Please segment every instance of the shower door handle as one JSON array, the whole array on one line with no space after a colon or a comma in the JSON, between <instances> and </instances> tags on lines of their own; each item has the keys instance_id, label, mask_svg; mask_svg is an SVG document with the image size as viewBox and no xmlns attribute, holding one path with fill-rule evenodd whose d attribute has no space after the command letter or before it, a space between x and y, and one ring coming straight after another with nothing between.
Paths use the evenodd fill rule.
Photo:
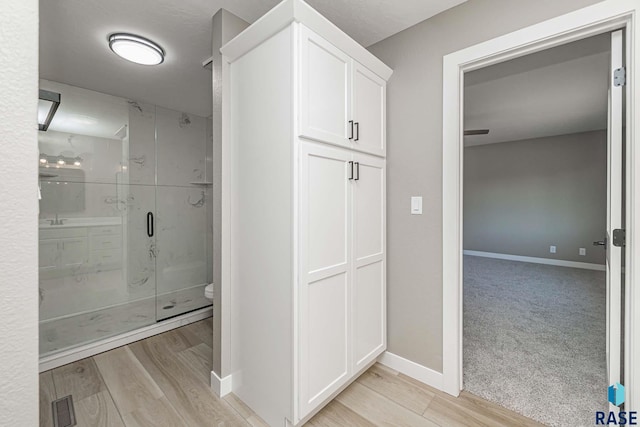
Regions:
<instances>
[{"instance_id":1,"label":"shower door handle","mask_svg":"<svg viewBox=\"0 0 640 427\"><path fill-rule=\"evenodd\" d=\"M148 237L153 237L154 233L154 220L153 213L148 211L147 216L147 233Z\"/></svg>"}]
</instances>

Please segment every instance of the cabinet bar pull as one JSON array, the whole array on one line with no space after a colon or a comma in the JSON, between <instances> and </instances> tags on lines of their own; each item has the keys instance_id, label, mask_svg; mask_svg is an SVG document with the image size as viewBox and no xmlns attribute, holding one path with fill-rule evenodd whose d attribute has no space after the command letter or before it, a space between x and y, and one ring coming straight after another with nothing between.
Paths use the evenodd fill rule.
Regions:
<instances>
[{"instance_id":1,"label":"cabinet bar pull","mask_svg":"<svg viewBox=\"0 0 640 427\"><path fill-rule=\"evenodd\" d=\"M356 181L360 180L359 179L360 174L359 171L359 164L360 166L359 162L354 162L354 163L356 167L356 177L353 179Z\"/></svg>"},{"instance_id":2,"label":"cabinet bar pull","mask_svg":"<svg viewBox=\"0 0 640 427\"><path fill-rule=\"evenodd\" d=\"M353 140L354 136L354 122L353 120L349 120L350 130L350 135L348 139L351 140Z\"/></svg>"},{"instance_id":3,"label":"cabinet bar pull","mask_svg":"<svg viewBox=\"0 0 640 427\"><path fill-rule=\"evenodd\" d=\"M147 233L148 237L153 237L154 233L154 222L153 213L148 211L147 216Z\"/></svg>"},{"instance_id":4,"label":"cabinet bar pull","mask_svg":"<svg viewBox=\"0 0 640 427\"><path fill-rule=\"evenodd\" d=\"M356 134L354 141L359 141L359 122L355 122L355 129L356 131L355 136Z\"/></svg>"},{"instance_id":5,"label":"cabinet bar pull","mask_svg":"<svg viewBox=\"0 0 640 427\"><path fill-rule=\"evenodd\" d=\"M348 180L353 180L354 178L354 163L353 161L349 161L350 173Z\"/></svg>"}]
</instances>

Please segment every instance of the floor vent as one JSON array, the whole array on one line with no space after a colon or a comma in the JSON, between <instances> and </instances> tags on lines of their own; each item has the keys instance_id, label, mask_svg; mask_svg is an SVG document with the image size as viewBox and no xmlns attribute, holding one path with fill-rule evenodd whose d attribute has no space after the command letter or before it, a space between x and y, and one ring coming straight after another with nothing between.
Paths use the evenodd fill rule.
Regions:
<instances>
[{"instance_id":1,"label":"floor vent","mask_svg":"<svg viewBox=\"0 0 640 427\"><path fill-rule=\"evenodd\" d=\"M75 426L76 424L75 414L73 404L72 395L67 396L52 402L53 419L54 427L68 427Z\"/></svg>"}]
</instances>

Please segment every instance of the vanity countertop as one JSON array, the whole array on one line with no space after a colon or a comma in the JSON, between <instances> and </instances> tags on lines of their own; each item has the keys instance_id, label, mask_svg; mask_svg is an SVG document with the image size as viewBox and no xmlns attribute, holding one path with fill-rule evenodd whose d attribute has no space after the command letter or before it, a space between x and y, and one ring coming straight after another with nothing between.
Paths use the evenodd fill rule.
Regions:
<instances>
[{"instance_id":1,"label":"vanity countertop","mask_svg":"<svg viewBox=\"0 0 640 427\"><path fill-rule=\"evenodd\" d=\"M53 225L49 222L53 219L39 220L39 229L61 229L66 228L89 227L109 226L120 225L122 224L122 217L86 217L84 218L58 218L64 222L60 225Z\"/></svg>"}]
</instances>

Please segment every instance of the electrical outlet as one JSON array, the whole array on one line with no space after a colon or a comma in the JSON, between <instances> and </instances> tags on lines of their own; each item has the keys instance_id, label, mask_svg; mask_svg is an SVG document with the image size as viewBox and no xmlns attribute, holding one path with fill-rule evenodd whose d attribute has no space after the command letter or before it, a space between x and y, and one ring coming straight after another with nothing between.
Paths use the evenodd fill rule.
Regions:
<instances>
[{"instance_id":1,"label":"electrical outlet","mask_svg":"<svg viewBox=\"0 0 640 427\"><path fill-rule=\"evenodd\" d=\"M550 245L550 253L554 253L555 254L557 249L556 246L552 245L551 247Z\"/></svg>"},{"instance_id":2,"label":"electrical outlet","mask_svg":"<svg viewBox=\"0 0 640 427\"><path fill-rule=\"evenodd\" d=\"M579 248L579 255L582 256L586 256L586 248Z\"/></svg>"}]
</instances>

